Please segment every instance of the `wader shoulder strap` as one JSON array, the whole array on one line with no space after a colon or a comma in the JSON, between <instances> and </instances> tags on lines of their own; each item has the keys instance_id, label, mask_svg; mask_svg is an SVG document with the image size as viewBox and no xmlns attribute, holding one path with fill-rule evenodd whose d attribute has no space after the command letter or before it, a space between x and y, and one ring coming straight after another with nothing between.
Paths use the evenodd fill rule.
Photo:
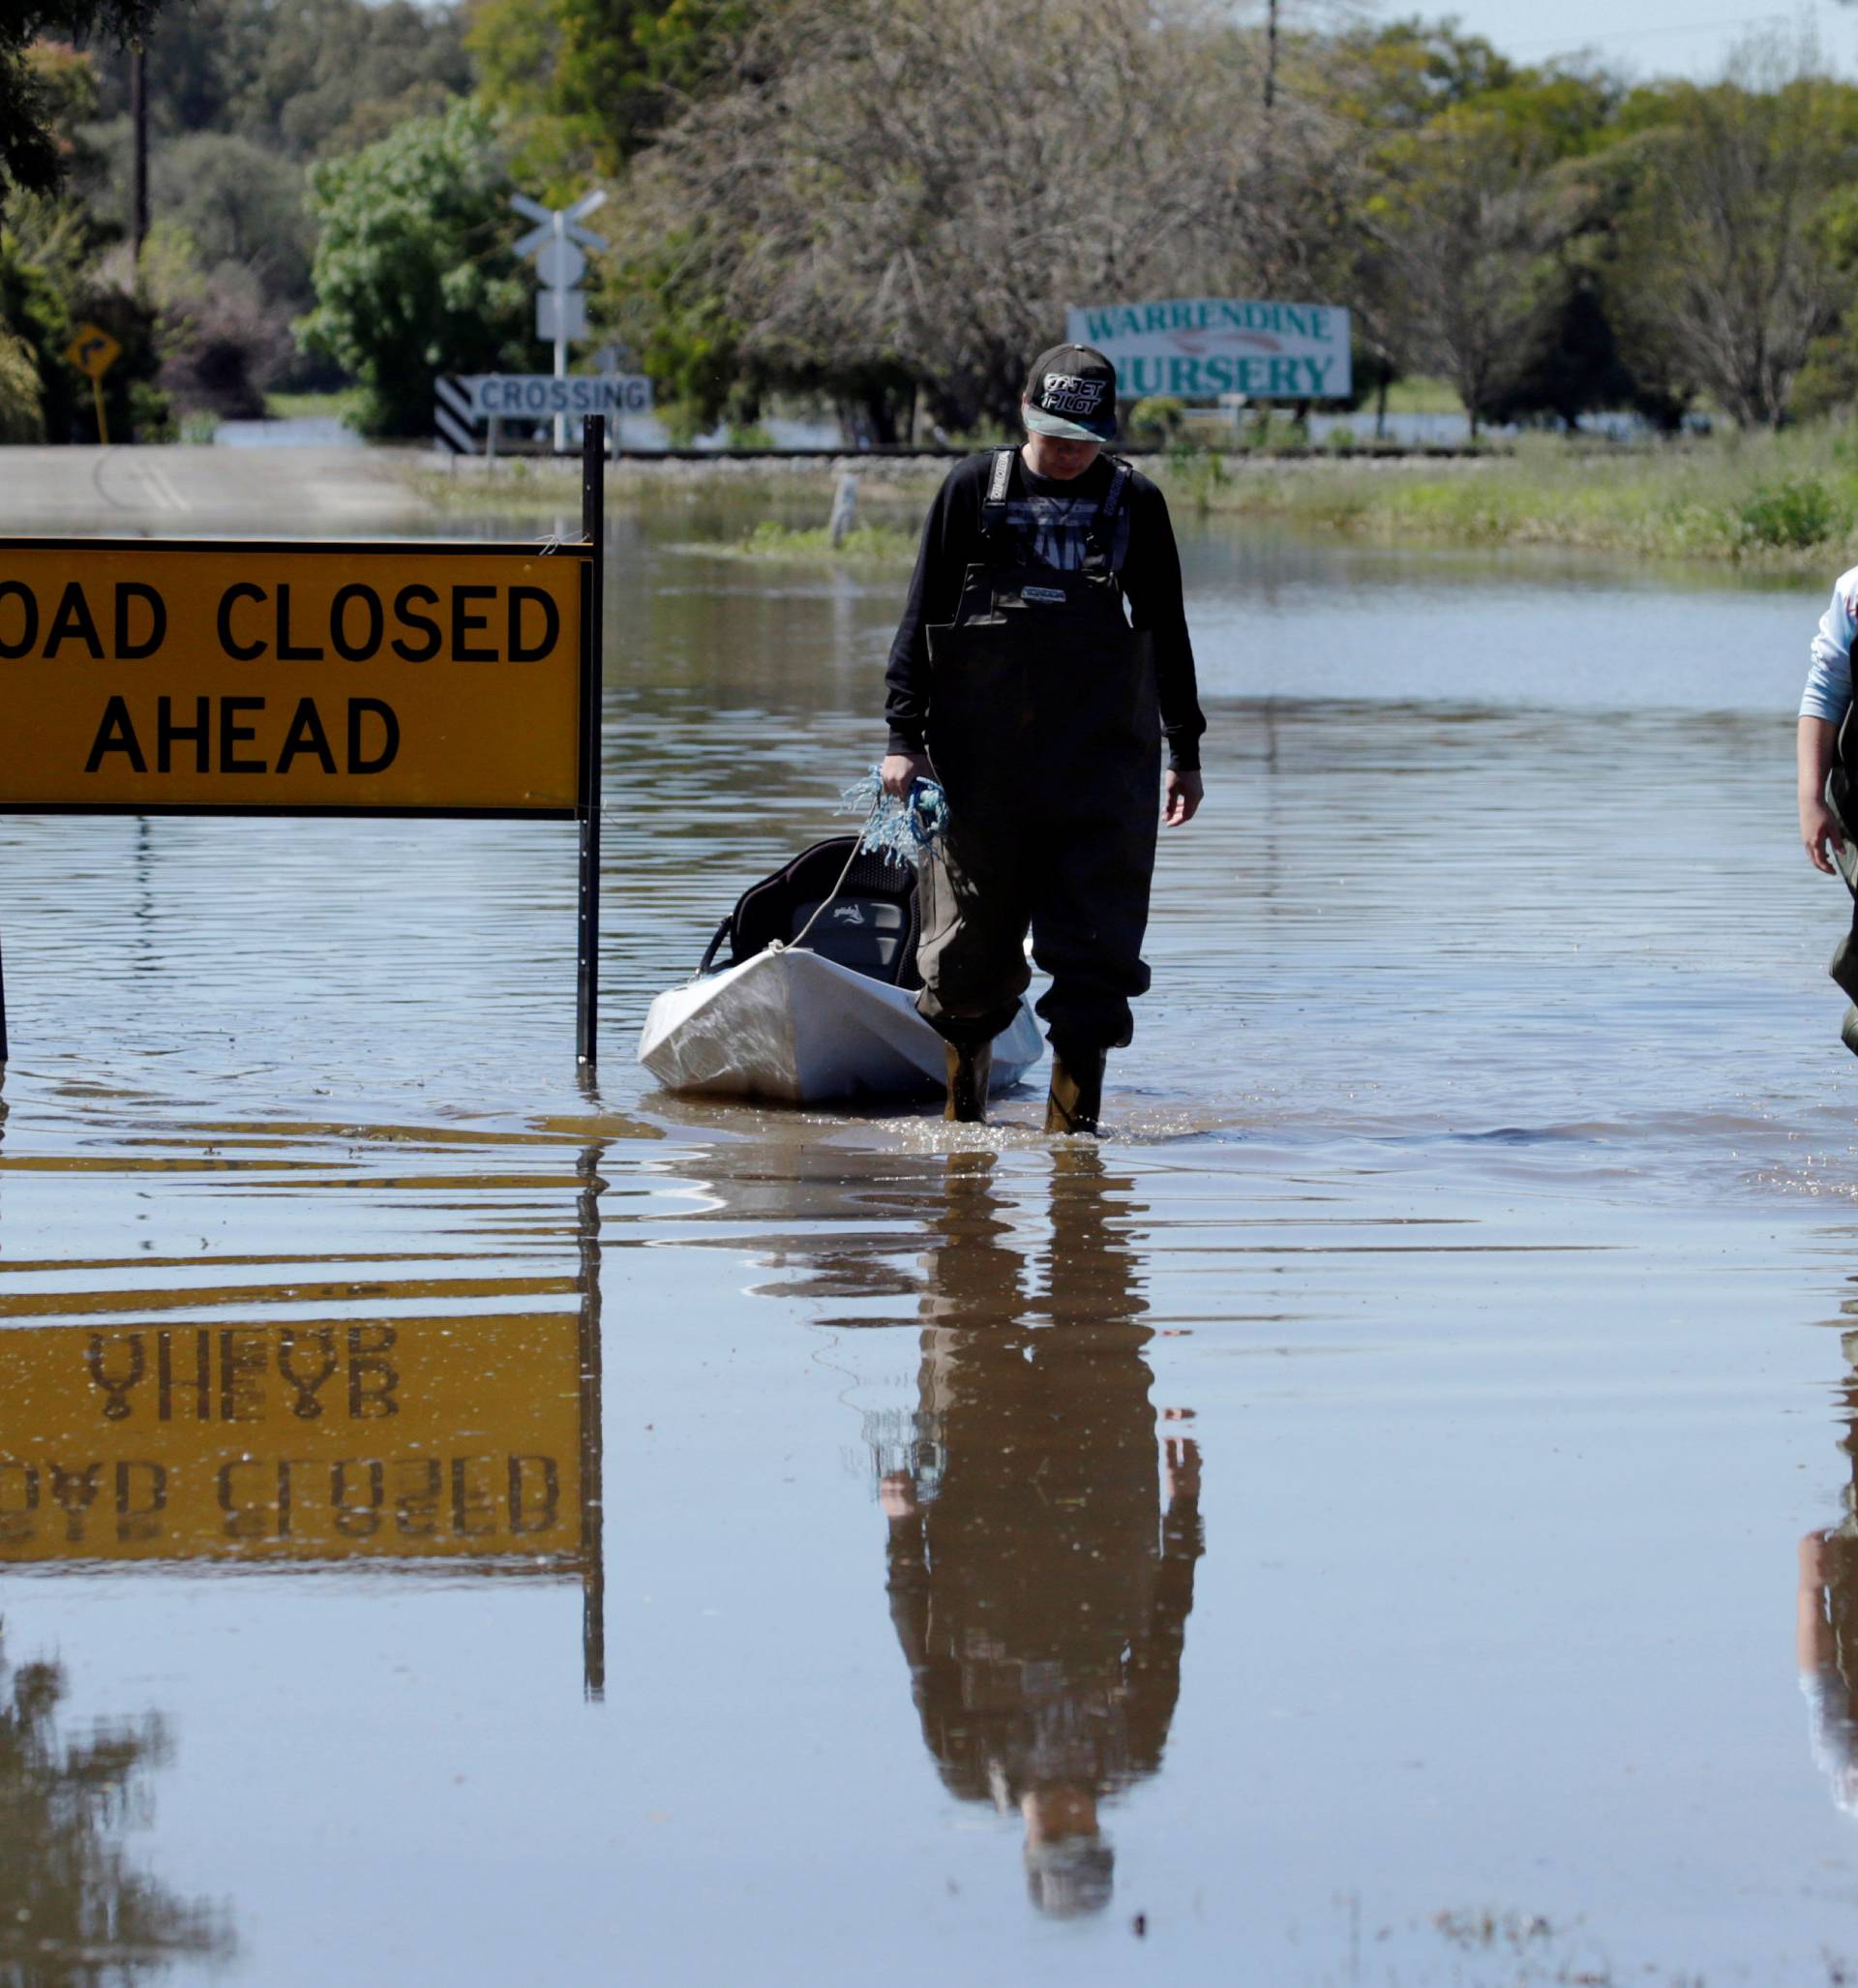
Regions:
<instances>
[{"instance_id":1,"label":"wader shoulder strap","mask_svg":"<svg viewBox=\"0 0 1858 1988\"><path fill-rule=\"evenodd\" d=\"M1094 576L1117 576L1127 554L1128 533L1121 534L1119 551L1118 518L1127 492L1132 471L1130 465L1123 459L1111 458L1114 467L1110 485L1087 535L1087 549L1084 570Z\"/></svg>"},{"instance_id":2,"label":"wader shoulder strap","mask_svg":"<svg viewBox=\"0 0 1858 1988\"><path fill-rule=\"evenodd\" d=\"M981 540L990 563L998 565L1024 559L1024 550L1007 527L1007 500L1017 448L1011 445L995 449L981 507Z\"/></svg>"},{"instance_id":3,"label":"wader shoulder strap","mask_svg":"<svg viewBox=\"0 0 1858 1988\"><path fill-rule=\"evenodd\" d=\"M1124 459L1112 458L1114 472L1109 490L1101 507L1100 517L1107 523L1113 523L1126 494L1132 471L1131 466Z\"/></svg>"}]
</instances>

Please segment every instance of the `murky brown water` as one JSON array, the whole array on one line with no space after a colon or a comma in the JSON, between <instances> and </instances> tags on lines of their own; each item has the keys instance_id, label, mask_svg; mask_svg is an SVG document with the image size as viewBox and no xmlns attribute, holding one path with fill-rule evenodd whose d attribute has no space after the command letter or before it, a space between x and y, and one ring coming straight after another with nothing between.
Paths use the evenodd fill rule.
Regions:
<instances>
[{"instance_id":1,"label":"murky brown water","mask_svg":"<svg viewBox=\"0 0 1858 1988\"><path fill-rule=\"evenodd\" d=\"M0 822L0 912L13 1039L0 1142L0 1979L343 1981L1821 1981L1858 1947L1858 1525L1845 1518L1858 1393L1841 1331L1858 1315L1858 1096L1821 965L1844 911L1792 850L1788 735L1815 589L1751 589L1535 561L1372 554L1192 534L1187 558L1211 719L1208 813L1166 843L1139 1040L1114 1064L1109 1138L1081 1153L1042 1140L1029 1090L982 1135L927 1121L690 1107L649 1090L629 1052L648 994L686 972L740 885L834 823L831 797L870 762L895 578L755 568L674 549L744 519L714 502L617 518L609 593L607 1059L592 1085L573 1072L573 831L544 825Z\"/></svg>"}]
</instances>

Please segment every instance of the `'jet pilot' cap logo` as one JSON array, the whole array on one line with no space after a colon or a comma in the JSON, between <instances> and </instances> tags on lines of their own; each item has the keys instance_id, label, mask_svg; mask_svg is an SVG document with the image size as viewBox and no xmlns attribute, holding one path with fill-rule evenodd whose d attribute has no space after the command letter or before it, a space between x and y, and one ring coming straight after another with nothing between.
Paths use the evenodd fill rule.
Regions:
<instances>
[{"instance_id":1,"label":"'jet pilot' cap logo","mask_svg":"<svg viewBox=\"0 0 1858 1988\"><path fill-rule=\"evenodd\" d=\"M1086 346L1066 345L1048 350L1033 363L1024 395L1024 417L1029 431L1063 438L1108 442L1117 433L1116 374L1109 360L1099 351Z\"/></svg>"}]
</instances>

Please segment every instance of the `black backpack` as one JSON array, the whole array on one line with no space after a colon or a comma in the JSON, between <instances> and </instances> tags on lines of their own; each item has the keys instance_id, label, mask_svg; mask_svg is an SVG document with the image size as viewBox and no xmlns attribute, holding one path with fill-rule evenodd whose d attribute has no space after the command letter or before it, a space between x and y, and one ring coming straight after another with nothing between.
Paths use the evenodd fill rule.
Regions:
<instances>
[{"instance_id":1,"label":"black backpack","mask_svg":"<svg viewBox=\"0 0 1858 1988\"><path fill-rule=\"evenodd\" d=\"M776 872L748 888L715 931L697 972L707 973L726 942L730 948L725 966L735 966L759 954L773 941L791 944L824 904L827 907L806 939L806 949L877 980L912 990L921 985L916 960L919 926L915 869L868 851L849 862L858 837L847 834L817 842Z\"/></svg>"}]
</instances>

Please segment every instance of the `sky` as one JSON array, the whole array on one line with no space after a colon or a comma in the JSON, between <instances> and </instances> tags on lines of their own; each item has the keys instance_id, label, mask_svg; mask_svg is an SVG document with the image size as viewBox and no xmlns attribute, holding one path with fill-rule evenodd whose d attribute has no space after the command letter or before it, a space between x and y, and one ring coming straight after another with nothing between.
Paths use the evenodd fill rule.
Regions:
<instances>
[{"instance_id":1,"label":"sky","mask_svg":"<svg viewBox=\"0 0 1858 1988\"><path fill-rule=\"evenodd\" d=\"M1719 75L1733 45L1764 28L1815 30L1828 65L1843 75L1858 75L1858 5L1841 6L1834 0L1784 0L1764 9L1758 0L1433 0L1419 6L1408 0L1380 0L1369 16L1386 21L1419 13L1430 18L1454 14L1466 31L1483 36L1513 58L1537 63L1588 46L1608 65L1644 77L1667 74L1708 78Z\"/></svg>"}]
</instances>

